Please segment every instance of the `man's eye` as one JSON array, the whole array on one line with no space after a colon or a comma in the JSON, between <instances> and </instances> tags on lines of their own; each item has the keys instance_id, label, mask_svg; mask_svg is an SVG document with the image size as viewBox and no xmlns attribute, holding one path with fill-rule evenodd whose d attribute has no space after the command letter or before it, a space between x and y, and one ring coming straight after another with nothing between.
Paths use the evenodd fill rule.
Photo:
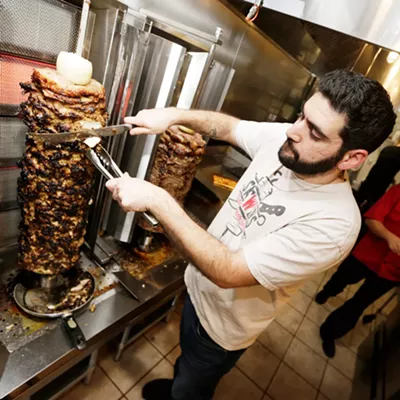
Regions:
<instances>
[{"instance_id":1,"label":"man's eye","mask_svg":"<svg viewBox=\"0 0 400 400\"><path fill-rule=\"evenodd\" d=\"M310 136L312 139L313 140L319 142L317 141L321 141L321 138L320 137L315 135L311 129L310 132Z\"/></svg>"}]
</instances>

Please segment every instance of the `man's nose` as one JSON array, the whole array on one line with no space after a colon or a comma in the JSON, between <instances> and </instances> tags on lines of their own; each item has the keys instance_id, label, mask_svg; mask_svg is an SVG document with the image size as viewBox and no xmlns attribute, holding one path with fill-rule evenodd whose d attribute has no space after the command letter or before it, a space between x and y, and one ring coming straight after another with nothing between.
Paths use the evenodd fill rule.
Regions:
<instances>
[{"instance_id":1,"label":"man's nose","mask_svg":"<svg viewBox=\"0 0 400 400\"><path fill-rule=\"evenodd\" d=\"M304 126L303 126L305 122L303 121L298 121L288 129L287 133L287 137L292 140L292 141L297 143L301 141L302 135L303 137Z\"/></svg>"}]
</instances>

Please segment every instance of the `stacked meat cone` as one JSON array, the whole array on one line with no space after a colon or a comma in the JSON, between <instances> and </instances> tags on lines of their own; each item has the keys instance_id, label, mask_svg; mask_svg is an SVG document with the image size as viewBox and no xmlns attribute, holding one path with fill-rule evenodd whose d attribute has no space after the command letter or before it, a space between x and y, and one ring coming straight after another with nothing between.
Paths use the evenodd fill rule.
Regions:
<instances>
[{"instance_id":1,"label":"stacked meat cone","mask_svg":"<svg viewBox=\"0 0 400 400\"><path fill-rule=\"evenodd\" d=\"M200 134L181 126L173 126L161 135L159 143L156 152L152 169L150 175L150 182L164 189L181 205L182 205L195 177L197 167L201 160L205 150L206 143ZM138 223L143 229L154 232L163 232L161 226L154 227L150 226L144 218L140 216Z\"/></svg>"},{"instance_id":2,"label":"stacked meat cone","mask_svg":"<svg viewBox=\"0 0 400 400\"><path fill-rule=\"evenodd\" d=\"M20 163L21 173L18 184L18 198L21 208L22 219L20 224L19 251L19 263L22 268L41 274L57 274L76 266L79 262L81 248L86 230L87 214L91 196L95 169L86 156L87 147L83 142L75 141L58 144L27 138L24 156ZM19 84L28 95L27 101L21 104L20 116L31 132L44 133L76 132L86 128L106 126L107 117L104 86L92 79L87 85L76 85L59 75L55 70L45 68L33 70L31 81Z\"/></svg>"}]
</instances>

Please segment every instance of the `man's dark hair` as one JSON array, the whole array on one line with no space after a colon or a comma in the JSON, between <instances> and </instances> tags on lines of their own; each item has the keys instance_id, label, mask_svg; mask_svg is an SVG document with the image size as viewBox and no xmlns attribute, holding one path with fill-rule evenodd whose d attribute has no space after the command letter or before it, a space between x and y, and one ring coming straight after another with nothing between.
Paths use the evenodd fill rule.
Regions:
<instances>
[{"instance_id":1,"label":"man's dark hair","mask_svg":"<svg viewBox=\"0 0 400 400\"><path fill-rule=\"evenodd\" d=\"M336 70L329 73L322 78L319 84L319 92L329 100L334 110L339 113L346 115L347 122L341 133L343 144L343 150L364 149L370 153L377 149L391 133L396 119L392 104L389 95L381 84L358 73L346 70Z\"/></svg>"}]
</instances>

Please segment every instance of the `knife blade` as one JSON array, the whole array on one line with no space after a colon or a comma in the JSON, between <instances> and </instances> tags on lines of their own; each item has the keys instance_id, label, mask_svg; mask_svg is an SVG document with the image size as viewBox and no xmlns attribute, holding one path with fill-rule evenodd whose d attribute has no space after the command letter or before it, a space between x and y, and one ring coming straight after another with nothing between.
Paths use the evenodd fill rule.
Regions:
<instances>
[{"instance_id":1,"label":"knife blade","mask_svg":"<svg viewBox=\"0 0 400 400\"><path fill-rule=\"evenodd\" d=\"M119 135L127 132L132 129L132 125L128 124L123 124L94 129L85 129L81 131L77 132L51 133L36 133L28 132L28 137L38 140L49 142L54 144L58 144L70 141L78 140L82 140L86 139L90 137L106 137Z\"/></svg>"},{"instance_id":2,"label":"knife blade","mask_svg":"<svg viewBox=\"0 0 400 400\"><path fill-rule=\"evenodd\" d=\"M153 297L158 290L148 283L140 281L132 276L130 273L124 270L119 271L112 271L113 275L117 278L118 282L137 300L143 303Z\"/></svg>"}]
</instances>

